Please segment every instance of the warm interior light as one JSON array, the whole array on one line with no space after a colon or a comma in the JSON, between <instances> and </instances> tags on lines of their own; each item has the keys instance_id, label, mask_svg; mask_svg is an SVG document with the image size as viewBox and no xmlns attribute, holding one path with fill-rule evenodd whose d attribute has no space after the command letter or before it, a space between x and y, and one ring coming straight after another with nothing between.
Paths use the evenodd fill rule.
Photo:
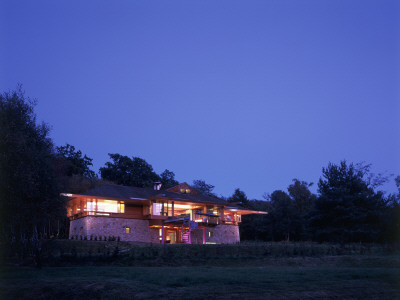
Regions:
<instances>
[{"instance_id":1,"label":"warm interior light","mask_svg":"<svg viewBox=\"0 0 400 300\"><path fill-rule=\"evenodd\" d=\"M190 205L178 204L174 204L174 209L191 209L191 206Z\"/></svg>"}]
</instances>

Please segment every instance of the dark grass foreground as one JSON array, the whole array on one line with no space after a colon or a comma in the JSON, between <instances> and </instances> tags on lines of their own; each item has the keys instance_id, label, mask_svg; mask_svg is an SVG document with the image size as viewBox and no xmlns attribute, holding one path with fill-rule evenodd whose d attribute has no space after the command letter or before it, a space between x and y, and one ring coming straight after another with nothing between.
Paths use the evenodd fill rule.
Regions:
<instances>
[{"instance_id":1,"label":"dark grass foreground","mask_svg":"<svg viewBox=\"0 0 400 300\"><path fill-rule=\"evenodd\" d=\"M317 254L315 249L307 255L287 250L294 247L307 247L311 245L301 244L272 243L225 246L219 245L188 247L167 247L120 244L118 252L114 252L116 244L93 244L61 242L65 247L63 255L55 253L45 259L42 269L9 263L3 267L0 277L0 299L204 299L208 298L219 299L297 299L301 298L324 299L400 299L400 256L396 253L384 253L386 249L369 247L369 251L349 247L343 254ZM262 251L266 247L274 247L282 250L275 253ZM54 244L46 250L58 251L60 244ZM334 245L312 245L330 248ZM71 246L72 253L67 253L68 246ZM105 250L105 254L101 251L94 247ZM90 256L85 252L91 249Z\"/></svg>"}]
</instances>

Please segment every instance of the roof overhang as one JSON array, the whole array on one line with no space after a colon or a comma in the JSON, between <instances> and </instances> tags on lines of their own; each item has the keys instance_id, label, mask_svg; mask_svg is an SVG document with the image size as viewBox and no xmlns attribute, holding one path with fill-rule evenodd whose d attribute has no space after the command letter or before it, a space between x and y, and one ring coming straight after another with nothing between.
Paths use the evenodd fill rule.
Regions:
<instances>
[{"instance_id":1,"label":"roof overhang","mask_svg":"<svg viewBox=\"0 0 400 300\"><path fill-rule=\"evenodd\" d=\"M123 198L109 197L99 196L89 195L77 194L61 193L60 195L64 197L70 198L69 201L74 199L77 198L95 199L110 200L123 201L127 203L142 204L146 204L150 202L150 200L145 198L135 198L133 197L129 199Z\"/></svg>"},{"instance_id":2,"label":"roof overhang","mask_svg":"<svg viewBox=\"0 0 400 300\"><path fill-rule=\"evenodd\" d=\"M226 211L238 212L242 215L255 214L268 214L268 212L262 211L258 211L254 210L244 209L236 207L228 207L230 206L226 207L225 208Z\"/></svg>"},{"instance_id":3,"label":"roof overhang","mask_svg":"<svg viewBox=\"0 0 400 300\"><path fill-rule=\"evenodd\" d=\"M193 203L207 205L211 205L226 206L230 204L225 203L211 202L199 201L187 199L180 198L176 198L166 197L157 195L147 198L150 200L156 200L173 201L180 202L184 204L189 204Z\"/></svg>"}]
</instances>

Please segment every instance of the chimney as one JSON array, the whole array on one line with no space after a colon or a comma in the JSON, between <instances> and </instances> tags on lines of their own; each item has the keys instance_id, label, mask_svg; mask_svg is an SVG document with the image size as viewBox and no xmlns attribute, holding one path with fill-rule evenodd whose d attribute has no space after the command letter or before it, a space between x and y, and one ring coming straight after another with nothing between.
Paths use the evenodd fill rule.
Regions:
<instances>
[{"instance_id":1,"label":"chimney","mask_svg":"<svg viewBox=\"0 0 400 300\"><path fill-rule=\"evenodd\" d=\"M160 182L154 182L154 190L160 190L161 189L162 183Z\"/></svg>"}]
</instances>

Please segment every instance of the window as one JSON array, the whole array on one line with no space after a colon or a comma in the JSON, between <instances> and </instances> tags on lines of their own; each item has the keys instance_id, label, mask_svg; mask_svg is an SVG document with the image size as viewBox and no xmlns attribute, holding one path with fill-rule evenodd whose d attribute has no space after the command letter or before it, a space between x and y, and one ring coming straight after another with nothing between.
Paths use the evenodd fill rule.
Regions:
<instances>
[{"instance_id":1,"label":"window","mask_svg":"<svg viewBox=\"0 0 400 300\"><path fill-rule=\"evenodd\" d=\"M131 234L131 228L129 227L125 227L125 233L129 234L130 232Z\"/></svg>"},{"instance_id":2,"label":"window","mask_svg":"<svg viewBox=\"0 0 400 300\"><path fill-rule=\"evenodd\" d=\"M98 200L97 205L97 211L102 212L118 213L118 203L117 201L107 200Z\"/></svg>"},{"instance_id":3,"label":"window","mask_svg":"<svg viewBox=\"0 0 400 300\"><path fill-rule=\"evenodd\" d=\"M209 237L213 237L213 232L209 231L208 234Z\"/></svg>"},{"instance_id":4,"label":"window","mask_svg":"<svg viewBox=\"0 0 400 300\"><path fill-rule=\"evenodd\" d=\"M162 207L162 203L153 203L153 215L161 215Z\"/></svg>"},{"instance_id":5,"label":"window","mask_svg":"<svg viewBox=\"0 0 400 300\"><path fill-rule=\"evenodd\" d=\"M87 201L87 211L95 211L95 203L96 205L95 201L89 201L91 200Z\"/></svg>"}]
</instances>

